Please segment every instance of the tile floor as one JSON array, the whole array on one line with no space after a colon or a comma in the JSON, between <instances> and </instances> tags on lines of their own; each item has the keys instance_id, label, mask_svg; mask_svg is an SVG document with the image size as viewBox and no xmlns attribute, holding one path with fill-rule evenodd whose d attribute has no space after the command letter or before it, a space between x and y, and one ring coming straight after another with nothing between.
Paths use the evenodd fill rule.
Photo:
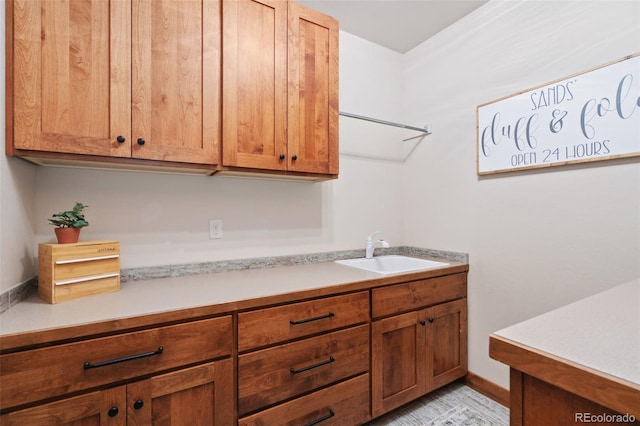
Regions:
<instances>
[{"instance_id":1,"label":"tile floor","mask_svg":"<svg viewBox=\"0 0 640 426\"><path fill-rule=\"evenodd\" d=\"M509 426L509 411L506 407L479 393L461 383L454 382L384 416L367 423L367 426L481 426L488 425Z\"/></svg>"}]
</instances>

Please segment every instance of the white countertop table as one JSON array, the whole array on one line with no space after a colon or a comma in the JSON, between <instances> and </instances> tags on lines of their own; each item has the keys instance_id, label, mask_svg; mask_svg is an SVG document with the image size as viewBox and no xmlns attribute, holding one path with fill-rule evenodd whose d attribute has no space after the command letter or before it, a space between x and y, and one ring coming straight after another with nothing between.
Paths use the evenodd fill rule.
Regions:
<instances>
[{"instance_id":1,"label":"white countertop table","mask_svg":"<svg viewBox=\"0 0 640 426\"><path fill-rule=\"evenodd\" d=\"M496 335L618 378L640 386L640 280L635 280L501 330L494 333Z\"/></svg>"}]
</instances>

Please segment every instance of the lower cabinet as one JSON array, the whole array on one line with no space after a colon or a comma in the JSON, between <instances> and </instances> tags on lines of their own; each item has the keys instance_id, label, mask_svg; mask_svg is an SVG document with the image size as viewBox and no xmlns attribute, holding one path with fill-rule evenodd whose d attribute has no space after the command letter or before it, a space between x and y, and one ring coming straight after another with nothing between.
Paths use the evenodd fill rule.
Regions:
<instances>
[{"instance_id":1,"label":"lower cabinet","mask_svg":"<svg viewBox=\"0 0 640 426\"><path fill-rule=\"evenodd\" d=\"M98 425L121 426L231 425L235 423L234 404L234 362L232 356L232 316L228 316L198 320L112 335L14 352L0 355L0 408L4 414L0 418L0 424L22 426L67 425L80 426Z\"/></svg>"},{"instance_id":2,"label":"lower cabinet","mask_svg":"<svg viewBox=\"0 0 640 426\"><path fill-rule=\"evenodd\" d=\"M233 361L229 358L156 376L124 385L93 392L13 412L0 417L0 423L7 426L78 425L107 425L112 426L151 425L155 426L168 425L210 425L214 426L234 424L233 406Z\"/></svg>"},{"instance_id":3,"label":"lower cabinet","mask_svg":"<svg viewBox=\"0 0 640 426\"><path fill-rule=\"evenodd\" d=\"M467 371L467 317L466 298L378 320L372 322L372 386L372 417L377 417L465 375Z\"/></svg>"},{"instance_id":4,"label":"lower cabinet","mask_svg":"<svg viewBox=\"0 0 640 426\"><path fill-rule=\"evenodd\" d=\"M272 425L361 425L467 374L467 272L372 287L370 291L338 295L238 313L238 402L239 424L243 426Z\"/></svg>"},{"instance_id":5,"label":"lower cabinet","mask_svg":"<svg viewBox=\"0 0 640 426\"><path fill-rule=\"evenodd\" d=\"M365 423L465 375L467 371L467 274L463 272L366 288L355 291L232 312L222 316L147 328L105 336L91 336L73 341L0 354L0 424L4 426L91 425L125 426L330 425L353 426Z\"/></svg>"}]
</instances>

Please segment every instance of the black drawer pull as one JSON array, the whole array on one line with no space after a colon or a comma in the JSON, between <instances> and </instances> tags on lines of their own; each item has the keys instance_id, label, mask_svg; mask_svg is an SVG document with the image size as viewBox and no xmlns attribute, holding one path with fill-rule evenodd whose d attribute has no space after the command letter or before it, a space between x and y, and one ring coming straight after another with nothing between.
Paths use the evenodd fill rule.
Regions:
<instances>
[{"instance_id":1,"label":"black drawer pull","mask_svg":"<svg viewBox=\"0 0 640 426\"><path fill-rule=\"evenodd\" d=\"M152 356L162 354L164 349L161 345L158 350L124 357L106 361L100 362L94 364L90 362L84 362L84 370L88 369L101 367L114 364L133 360Z\"/></svg>"},{"instance_id":2,"label":"black drawer pull","mask_svg":"<svg viewBox=\"0 0 640 426\"><path fill-rule=\"evenodd\" d=\"M300 373L316 368L332 363L336 360L333 356L330 356L328 360L320 362L319 363L304 367L300 369L298 369L290 368L290 370L291 374L295 374Z\"/></svg>"},{"instance_id":3,"label":"black drawer pull","mask_svg":"<svg viewBox=\"0 0 640 426\"><path fill-rule=\"evenodd\" d=\"M310 318L299 320L290 320L290 324L292 325L296 325L310 322L333 317L336 315L332 312L328 312L328 314Z\"/></svg>"},{"instance_id":4,"label":"black drawer pull","mask_svg":"<svg viewBox=\"0 0 640 426\"><path fill-rule=\"evenodd\" d=\"M334 410L329 410L329 413L324 416L310 422L304 425L305 426L313 426L318 424L331 418L335 416L335 413L332 411Z\"/></svg>"}]
</instances>

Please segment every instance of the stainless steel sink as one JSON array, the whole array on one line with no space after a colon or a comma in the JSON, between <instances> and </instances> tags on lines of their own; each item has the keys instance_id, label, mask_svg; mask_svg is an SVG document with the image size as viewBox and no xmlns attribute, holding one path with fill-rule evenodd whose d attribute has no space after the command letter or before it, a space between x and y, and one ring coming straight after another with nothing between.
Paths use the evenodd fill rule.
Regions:
<instances>
[{"instance_id":1,"label":"stainless steel sink","mask_svg":"<svg viewBox=\"0 0 640 426\"><path fill-rule=\"evenodd\" d=\"M409 272L429 269L441 267L449 265L449 263L396 255L387 255L385 256L379 256L368 259L366 258L360 258L334 261L336 263L365 270L384 275Z\"/></svg>"}]
</instances>

